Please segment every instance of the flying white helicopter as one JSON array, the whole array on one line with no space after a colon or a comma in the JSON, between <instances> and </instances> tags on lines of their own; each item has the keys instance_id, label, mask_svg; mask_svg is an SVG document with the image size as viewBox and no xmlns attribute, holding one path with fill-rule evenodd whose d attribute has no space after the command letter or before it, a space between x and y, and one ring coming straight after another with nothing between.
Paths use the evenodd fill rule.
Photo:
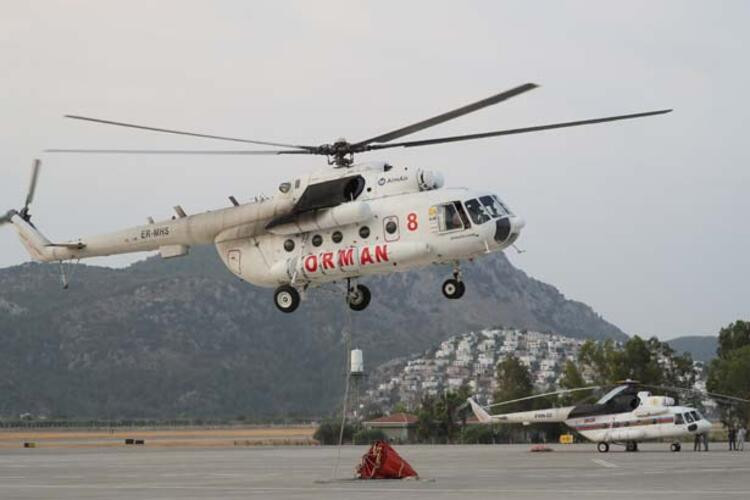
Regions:
<instances>
[{"instance_id":1,"label":"flying white helicopter","mask_svg":"<svg viewBox=\"0 0 750 500\"><path fill-rule=\"evenodd\" d=\"M452 276L443 283L442 292L448 299L459 299L466 289L461 277L460 261L503 250L515 242L525 224L497 195L481 189L443 188L443 177L437 172L383 162L354 164L353 154L389 148L422 146L636 118L669 113L670 109L546 125L404 142L394 140L498 103L538 87L529 83L448 112L353 144L344 139L318 146L286 144L174 130L66 114L66 118L172 134L278 147L273 150L185 150L49 149L51 153L269 155L325 155L334 169L321 170L281 183L275 196L241 204L230 195L231 206L189 216L180 206L174 207L175 217L115 232L53 244L31 223L30 209L40 165L36 160L24 208L0 216L0 223L12 222L30 255L39 262L64 261L117 254L158 250L163 258L185 256L193 245L214 244L228 269L242 279L259 286L276 287L274 302L282 312L292 312L299 306L302 291L333 281L345 281L349 307L363 311L370 302L370 290L355 280L373 274L403 271L432 264L452 264Z\"/></svg>"},{"instance_id":2,"label":"flying white helicopter","mask_svg":"<svg viewBox=\"0 0 750 500\"><path fill-rule=\"evenodd\" d=\"M671 451L676 452L681 450L680 438L709 433L712 424L696 408L685 406L676 406L673 397L653 395L648 391L638 390L639 383L628 379L604 395L595 403L491 415L471 397L468 401L479 422L485 424L508 423L520 423L526 425L533 423L563 423L597 445L598 452L608 452L611 444L624 444L627 451L638 451L638 442L659 439L674 439L670 446ZM489 406L500 406L553 395L597 389L601 386L590 386L552 392L498 403ZM703 393L713 398L733 402L750 402L736 397L710 393ZM679 392L698 392L679 388L665 387L663 389Z\"/></svg>"}]
</instances>

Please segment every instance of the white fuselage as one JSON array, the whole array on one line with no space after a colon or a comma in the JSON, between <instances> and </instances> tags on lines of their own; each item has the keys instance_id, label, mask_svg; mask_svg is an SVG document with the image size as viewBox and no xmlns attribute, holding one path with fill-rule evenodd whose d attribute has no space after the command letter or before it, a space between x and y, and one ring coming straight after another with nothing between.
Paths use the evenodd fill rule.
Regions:
<instances>
[{"instance_id":1,"label":"white fuselage","mask_svg":"<svg viewBox=\"0 0 750 500\"><path fill-rule=\"evenodd\" d=\"M61 245L52 245L32 226L18 216L12 218L22 240L36 260L53 261L144 251L159 251L164 258L185 255L190 246L213 243L226 266L237 276L255 285L271 287L290 283L296 286L314 286L339 279L406 270L435 263L455 262L506 248L518 237L524 221L514 215L495 197L493 202L501 214L489 207L484 215L469 212L466 200L492 199L491 193L459 188L441 189L435 173L377 163L336 170L328 169L291 182L272 198L194 215L177 217L108 234L78 240ZM356 199L330 207L305 212L270 228L269 223L291 212L311 184L360 175L365 184ZM446 206L455 203L459 206L457 211Z\"/></svg>"},{"instance_id":2,"label":"white fuselage","mask_svg":"<svg viewBox=\"0 0 750 500\"><path fill-rule=\"evenodd\" d=\"M656 397L643 397L637 408L631 411L616 413L588 414L579 407L572 406L490 415L474 401L470 400L473 411L481 423L489 424L496 423L519 423L523 424L561 422L593 442L621 442L649 440L663 438L674 438L697 434L708 433L712 424L697 412L694 408L666 405L661 402L668 398Z\"/></svg>"},{"instance_id":3,"label":"white fuselage","mask_svg":"<svg viewBox=\"0 0 750 500\"><path fill-rule=\"evenodd\" d=\"M260 237L217 240L217 248L232 272L254 284L270 286L291 282L317 284L344 278L381 273L402 271L435 263L442 263L471 258L503 248L504 244L494 241L495 223L491 220L484 224L456 230L439 231L437 217L430 217L430 209L441 203L466 200L489 194L475 192L465 189L439 189L399 196L376 198L366 201L370 210L369 217L356 223L293 235L280 235L268 234ZM391 222L397 228L390 234L385 227ZM288 241L293 241L293 250L287 251L284 245ZM333 235L338 232L342 236L339 242L334 241ZM323 240L318 247L314 245L317 235Z\"/></svg>"},{"instance_id":4,"label":"white fuselage","mask_svg":"<svg viewBox=\"0 0 750 500\"><path fill-rule=\"evenodd\" d=\"M672 406L668 407L654 408L652 412L638 414L638 411L609 415L605 415L575 418L565 420L565 424L593 442L618 442L652 440L662 438L675 438L708 432L712 424L703 417L697 422L688 423L683 417L676 422L676 415L682 415L696 410L688 407Z\"/></svg>"}]
</instances>

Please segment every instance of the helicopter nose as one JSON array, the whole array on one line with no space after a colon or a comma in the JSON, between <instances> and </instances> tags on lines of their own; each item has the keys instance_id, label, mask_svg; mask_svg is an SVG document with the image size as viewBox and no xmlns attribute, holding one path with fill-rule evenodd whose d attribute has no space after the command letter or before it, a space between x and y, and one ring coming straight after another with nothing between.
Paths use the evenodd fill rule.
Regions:
<instances>
[{"instance_id":1,"label":"helicopter nose","mask_svg":"<svg viewBox=\"0 0 750 500\"><path fill-rule=\"evenodd\" d=\"M494 238L498 243L503 243L510 236L511 232L511 223L508 217L504 217L497 220L495 226L496 226Z\"/></svg>"},{"instance_id":2,"label":"helicopter nose","mask_svg":"<svg viewBox=\"0 0 750 500\"><path fill-rule=\"evenodd\" d=\"M515 216L511 219L511 223L513 231L517 233L521 231L525 226L525 221L522 217L518 216Z\"/></svg>"}]
</instances>

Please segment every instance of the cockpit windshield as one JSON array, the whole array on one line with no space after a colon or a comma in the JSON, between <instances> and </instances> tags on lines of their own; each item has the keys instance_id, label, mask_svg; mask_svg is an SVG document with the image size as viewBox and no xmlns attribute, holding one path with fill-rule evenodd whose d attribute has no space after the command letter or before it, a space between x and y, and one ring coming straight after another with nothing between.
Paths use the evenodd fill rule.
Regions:
<instances>
[{"instance_id":1,"label":"cockpit windshield","mask_svg":"<svg viewBox=\"0 0 750 500\"><path fill-rule=\"evenodd\" d=\"M503 203L495 196L483 196L479 199L493 218L497 218L511 214L511 213Z\"/></svg>"},{"instance_id":2,"label":"cockpit windshield","mask_svg":"<svg viewBox=\"0 0 750 500\"><path fill-rule=\"evenodd\" d=\"M475 225L480 225L492 219L496 219L512 214L504 204L495 196L482 196L477 199L471 199L464 202L466 209Z\"/></svg>"},{"instance_id":3,"label":"cockpit windshield","mask_svg":"<svg viewBox=\"0 0 750 500\"><path fill-rule=\"evenodd\" d=\"M701 418L700 414L696 411L691 411L690 414L694 419L696 422L700 420L701 420Z\"/></svg>"},{"instance_id":4,"label":"cockpit windshield","mask_svg":"<svg viewBox=\"0 0 750 500\"><path fill-rule=\"evenodd\" d=\"M472 200L465 201L464 204L468 213L472 221L475 225L479 225L491 220L491 215L487 211L483 205L476 199L470 199Z\"/></svg>"}]
</instances>

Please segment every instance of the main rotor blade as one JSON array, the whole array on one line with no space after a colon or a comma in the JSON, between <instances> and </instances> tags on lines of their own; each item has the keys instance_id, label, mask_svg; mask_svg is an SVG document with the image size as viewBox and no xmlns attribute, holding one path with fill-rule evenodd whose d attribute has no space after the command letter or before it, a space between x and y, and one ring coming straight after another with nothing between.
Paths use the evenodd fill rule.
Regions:
<instances>
[{"instance_id":1,"label":"main rotor blade","mask_svg":"<svg viewBox=\"0 0 750 500\"><path fill-rule=\"evenodd\" d=\"M128 123L75 115L64 115L65 118L118 126L165 133L221 140L272 146L304 149L315 150L315 146L295 145L266 141L254 140L222 136L169 129Z\"/></svg>"},{"instance_id":2,"label":"main rotor blade","mask_svg":"<svg viewBox=\"0 0 750 500\"><path fill-rule=\"evenodd\" d=\"M506 405L522 401L536 399L553 395L563 394L577 392L587 390L592 390L601 388L601 386L587 386L585 387L576 388L570 389L566 389L540 394L538 394L521 398L510 400L505 401L487 406L486 408L490 408L498 406Z\"/></svg>"},{"instance_id":3,"label":"main rotor blade","mask_svg":"<svg viewBox=\"0 0 750 500\"><path fill-rule=\"evenodd\" d=\"M463 135L415 141L379 145L367 145L364 150L375 150L399 147L412 147L454 142L487 138L491 137L526 133L554 129L601 123L645 117L669 113L672 109L662 110L592 119L551 124L490 132Z\"/></svg>"},{"instance_id":4,"label":"main rotor blade","mask_svg":"<svg viewBox=\"0 0 750 500\"><path fill-rule=\"evenodd\" d=\"M29 205L32 203L37 183L41 162L39 159L35 159L32 166L32 170L31 177L24 208L28 209Z\"/></svg>"},{"instance_id":5,"label":"main rotor blade","mask_svg":"<svg viewBox=\"0 0 750 500\"><path fill-rule=\"evenodd\" d=\"M726 395L720 394L715 393L705 392L705 394L713 398L725 399L744 403L750 403L750 400L733 396Z\"/></svg>"},{"instance_id":6,"label":"main rotor blade","mask_svg":"<svg viewBox=\"0 0 750 500\"><path fill-rule=\"evenodd\" d=\"M725 399L745 403L750 403L750 400L734 396L727 395L709 392L694 388L685 388L669 386L645 385L643 386L658 390L664 390L684 393L689 392L702 394L714 398Z\"/></svg>"},{"instance_id":7,"label":"main rotor blade","mask_svg":"<svg viewBox=\"0 0 750 500\"><path fill-rule=\"evenodd\" d=\"M371 143L385 143L397 138L412 134L416 132L445 122L481 109L498 103L536 88L539 85L532 83L527 83L512 89L462 107L404 127L357 143L352 145L353 149L361 148Z\"/></svg>"},{"instance_id":8,"label":"main rotor blade","mask_svg":"<svg viewBox=\"0 0 750 500\"><path fill-rule=\"evenodd\" d=\"M54 153L111 154L155 154L178 155L272 155L295 154L317 154L316 152L304 150L142 150L120 149L47 149L43 152Z\"/></svg>"}]
</instances>

